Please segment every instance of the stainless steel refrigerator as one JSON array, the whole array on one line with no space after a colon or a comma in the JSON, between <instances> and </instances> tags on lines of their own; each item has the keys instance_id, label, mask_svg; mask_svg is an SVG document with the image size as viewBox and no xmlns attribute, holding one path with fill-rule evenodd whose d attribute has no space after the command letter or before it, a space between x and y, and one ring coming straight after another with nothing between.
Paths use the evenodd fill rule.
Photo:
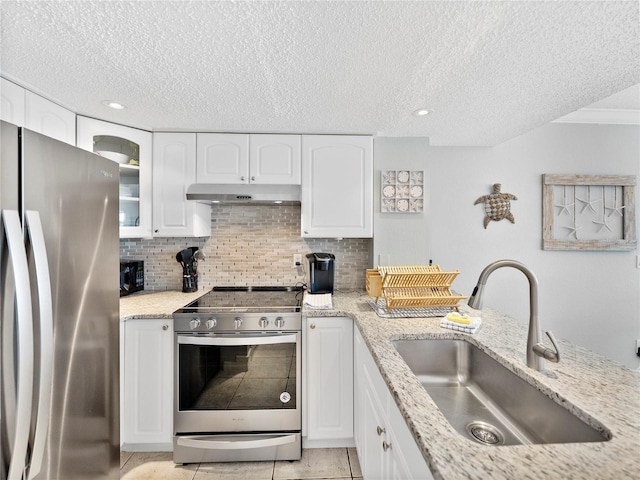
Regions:
<instances>
[{"instance_id":1,"label":"stainless steel refrigerator","mask_svg":"<svg viewBox=\"0 0 640 480\"><path fill-rule=\"evenodd\" d=\"M2 362L0 373L0 478L33 480L119 479L119 288L118 165L112 161L39 134L2 122L0 169L1 246L0 253L0 354Z\"/></svg>"}]
</instances>

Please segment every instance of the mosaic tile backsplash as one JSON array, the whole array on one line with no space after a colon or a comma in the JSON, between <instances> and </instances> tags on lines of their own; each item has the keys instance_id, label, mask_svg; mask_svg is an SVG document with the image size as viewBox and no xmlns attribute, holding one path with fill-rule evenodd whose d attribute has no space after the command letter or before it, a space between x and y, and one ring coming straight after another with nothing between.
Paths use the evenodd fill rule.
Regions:
<instances>
[{"instance_id":1,"label":"mosaic tile backsplash","mask_svg":"<svg viewBox=\"0 0 640 480\"><path fill-rule=\"evenodd\" d=\"M182 268L175 258L176 253L187 247L198 246L204 253L207 259L198 263L199 290L206 290L216 285L293 285L308 281L308 266L304 255L313 252L333 253L336 258L336 290L365 289L365 270L372 265L372 239L303 239L300 235L300 206L227 205L212 205L212 236L199 238L183 237L144 239L124 239L120 241L120 260L143 260L145 268L145 291L182 290ZM303 268L293 268L293 254L303 254Z\"/></svg>"}]
</instances>

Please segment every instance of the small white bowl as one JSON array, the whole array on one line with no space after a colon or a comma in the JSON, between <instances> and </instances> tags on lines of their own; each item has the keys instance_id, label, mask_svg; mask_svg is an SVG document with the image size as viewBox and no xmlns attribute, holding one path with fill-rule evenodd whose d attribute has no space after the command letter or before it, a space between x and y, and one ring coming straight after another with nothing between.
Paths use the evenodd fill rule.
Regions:
<instances>
[{"instance_id":1,"label":"small white bowl","mask_svg":"<svg viewBox=\"0 0 640 480\"><path fill-rule=\"evenodd\" d=\"M121 153L110 151L95 151L94 153L109 159L115 161L120 164L129 164L129 156Z\"/></svg>"}]
</instances>

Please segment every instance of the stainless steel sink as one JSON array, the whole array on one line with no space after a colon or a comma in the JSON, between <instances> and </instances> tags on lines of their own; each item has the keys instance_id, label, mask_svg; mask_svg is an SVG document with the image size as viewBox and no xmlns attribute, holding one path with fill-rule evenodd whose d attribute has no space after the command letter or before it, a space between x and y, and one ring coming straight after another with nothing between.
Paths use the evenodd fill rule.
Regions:
<instances>
[{"instance_id":1,"label":"stainless steel sink","mask_svg":"<svg viewBox=\"0 0 640 480\"><path fill-rule=\"evenodd\" d=\"M593 428L519 377L477 347L463 340L437 339L412 340L394 340L394 346L447 419L457 432L470 439L486 445L504 445L591 442L601 442L611 439L611 433L604 427L599 430Z\"/></svg>"}]
</instances>

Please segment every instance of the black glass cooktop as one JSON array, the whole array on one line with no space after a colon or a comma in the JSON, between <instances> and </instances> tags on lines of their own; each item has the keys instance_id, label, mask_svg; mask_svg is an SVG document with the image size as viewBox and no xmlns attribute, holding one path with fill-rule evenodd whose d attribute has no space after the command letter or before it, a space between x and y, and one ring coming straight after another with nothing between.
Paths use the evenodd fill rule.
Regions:
<instances>
[{"instance_id":1,"label":"black glass cooktop","mask_svg":"<svg viewBox=\"0 0 640 480\"><path fill-rule=\"evenodd\" d=\"M241 287L231 286L220 286L215 288L174 313L196 313L201 312L206 313L231 311L236 312L301 312L303 293L302 287L272 286L245 286Z\"/></svg>"}]
</instances>

